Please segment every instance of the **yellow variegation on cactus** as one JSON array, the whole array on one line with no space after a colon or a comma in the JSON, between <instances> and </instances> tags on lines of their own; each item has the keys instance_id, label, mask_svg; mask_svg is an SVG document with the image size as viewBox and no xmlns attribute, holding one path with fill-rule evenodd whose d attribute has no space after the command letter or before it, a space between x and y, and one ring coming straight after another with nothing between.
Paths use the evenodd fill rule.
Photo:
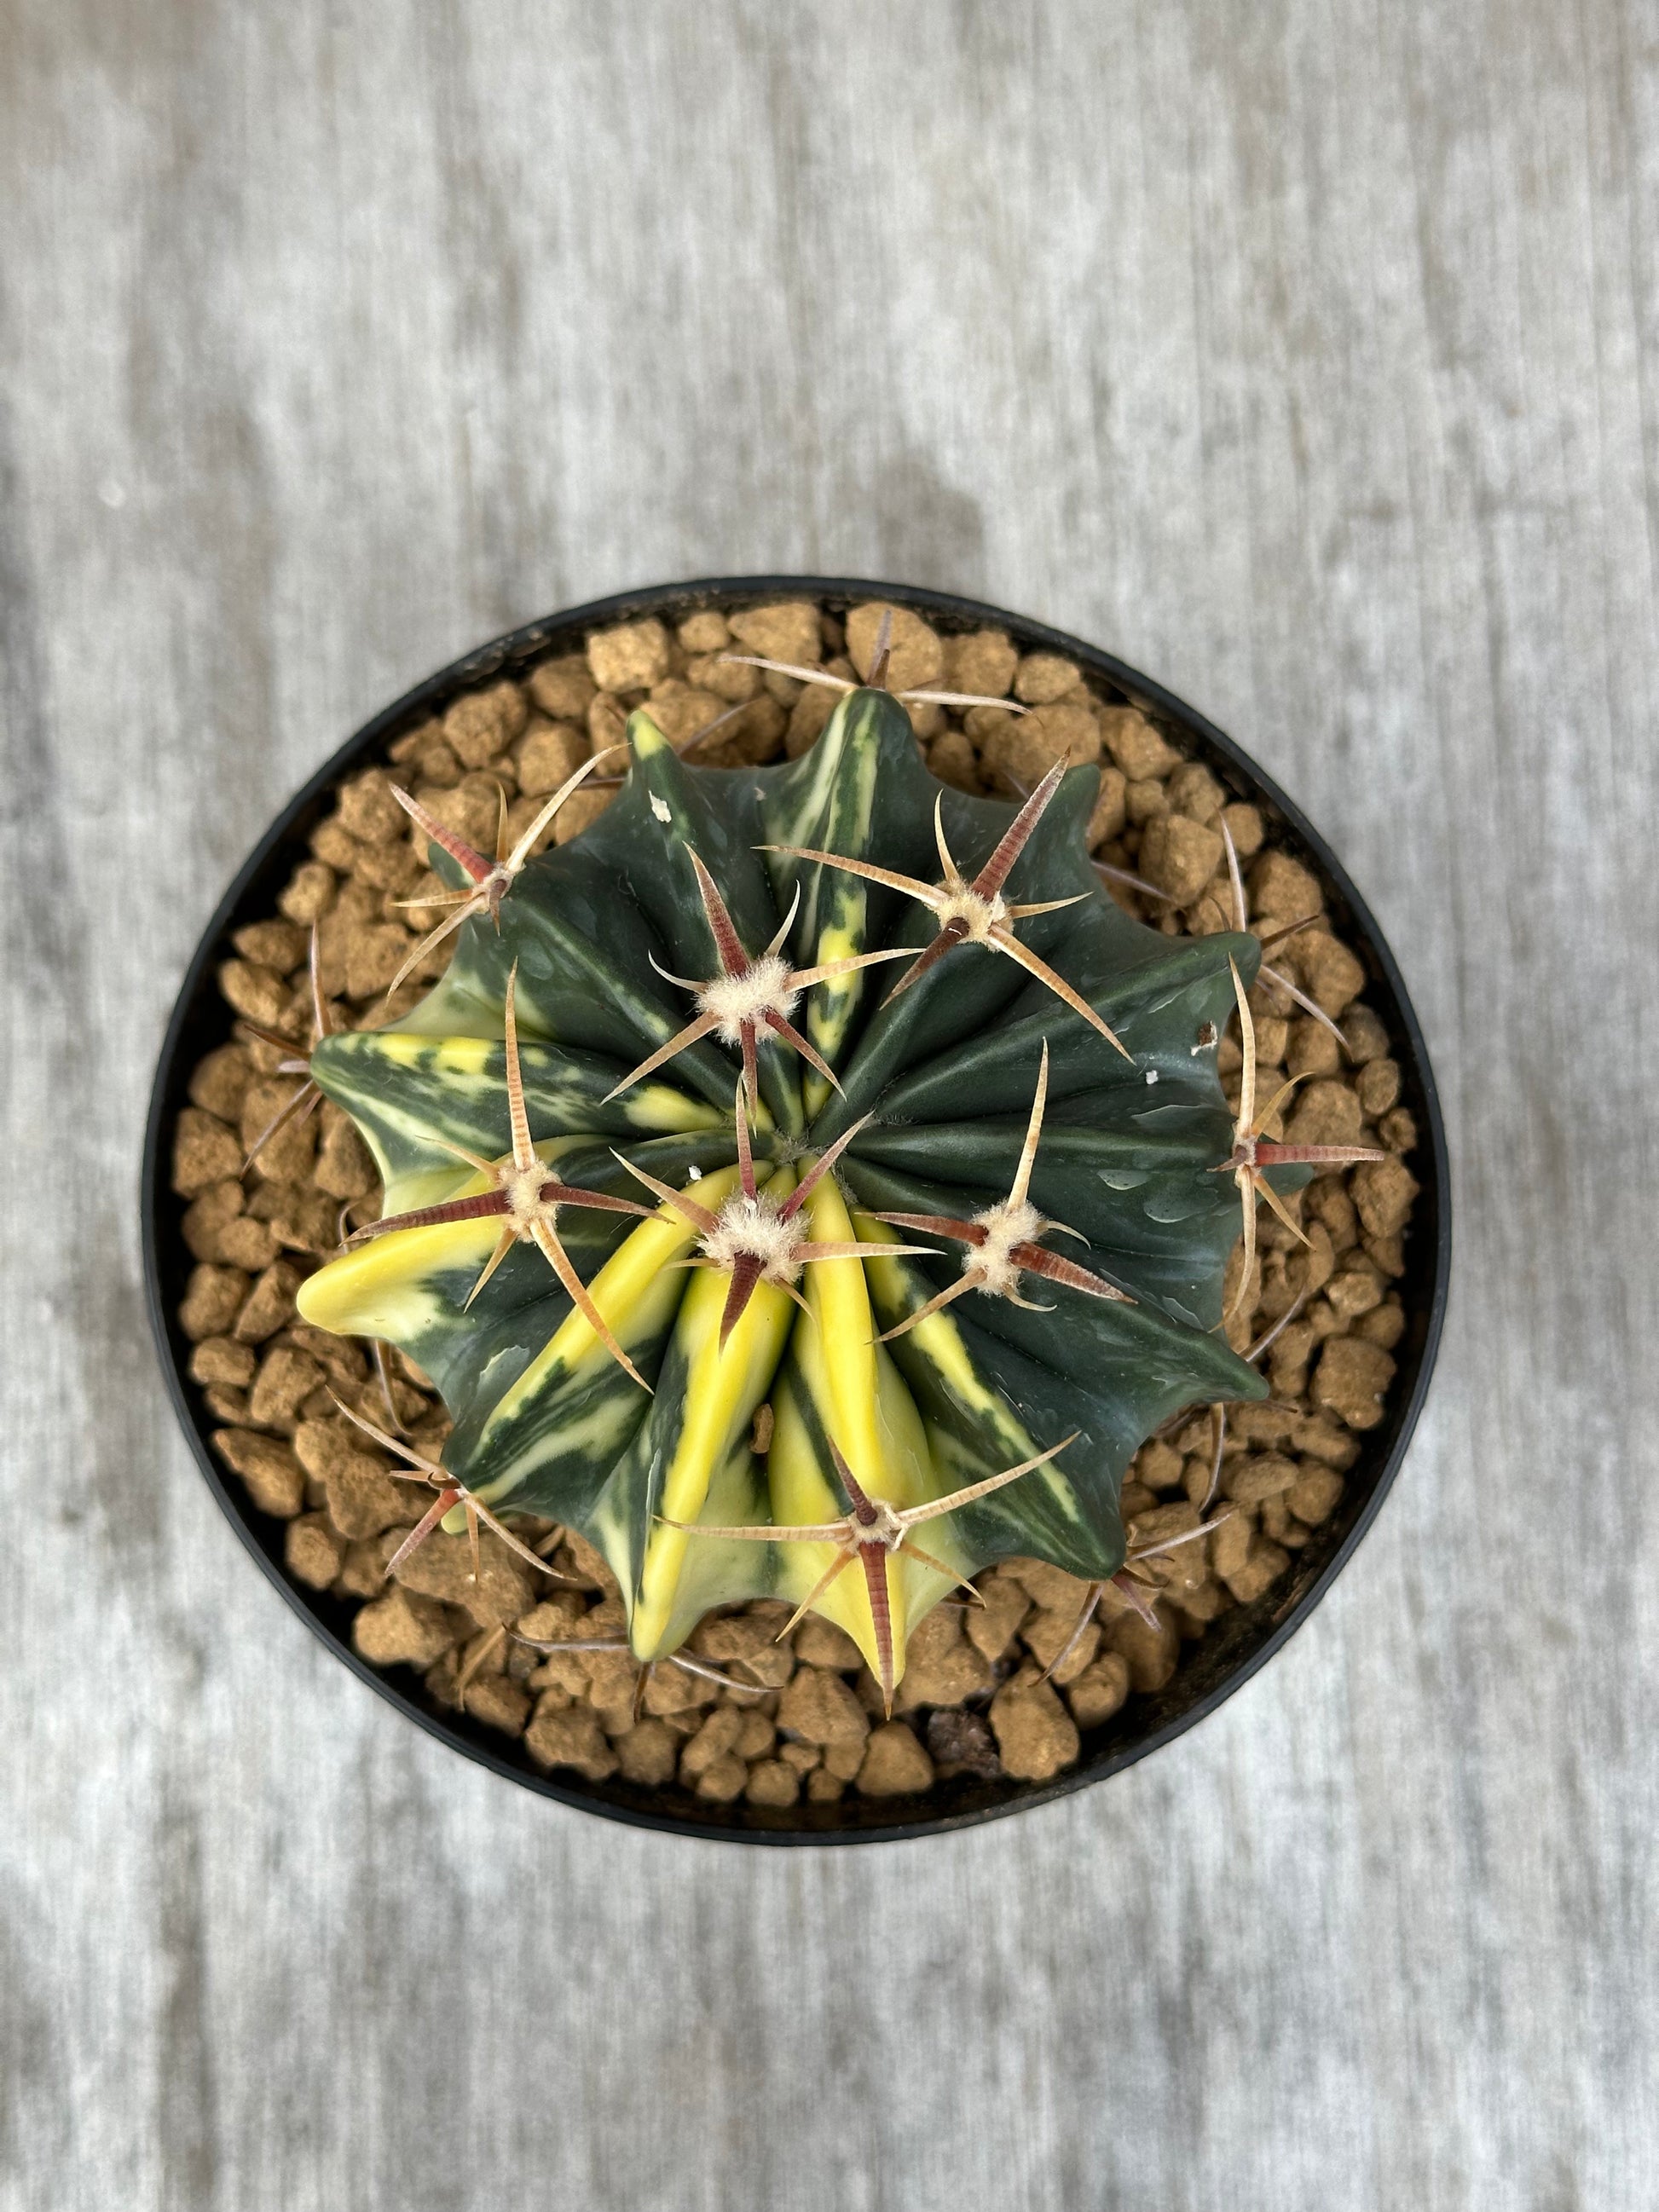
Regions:
<instances>
[{"instance_id":1,"label":"yellow variegation on cactus","mask_svg":"<svg viewBox=\"0 0 1659 2212\"><path fill-rule=\"evenodd\" d=\"M1031 1555L1099 1582L1124 1566L1118 1495L1129 1456L1156 1424L1188 1402L1261 1397L1264 1383L1220 1335L1223 1272L1246 1203L1305 1176L1307 1158L1231 1120L1215 1073L1215 1043L1260 955L1249 935L1172 939L1129 920L1103 892L1083 840L1097 775L1055 769L1019 811L936 785L879 678L846 692L814 750L776 769L693 769L641 712L629 721L624 787L584 836L541 857L479 855L409 801L453 891L454 961L427 998L389 1029L319 1037L309 1073L355 1120L380 1167L386 1213L301 1289L307 1321L395 1342L434 1377L456 1423L441 1462L418 1462L435 1496L405 1551L434 1527L544 1515L584 1532L617 1573L641 1660L672 1652L708 1608L771 1594L826 1614L855 1638L890 1702L910 1627L957 1583L1000 1557Z\"/></svg>"}]
</instances>

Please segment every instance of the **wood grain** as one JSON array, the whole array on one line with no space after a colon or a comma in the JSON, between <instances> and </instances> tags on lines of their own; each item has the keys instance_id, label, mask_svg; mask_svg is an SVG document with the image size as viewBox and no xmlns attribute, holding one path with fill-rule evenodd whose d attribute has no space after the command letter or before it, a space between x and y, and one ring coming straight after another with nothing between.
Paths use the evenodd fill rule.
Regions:
<instances>
[{"instance_id":1,"label":"wood grain","mask_svg":"<svg viewBox=\"0 0 1659 2212\"><path fill-rule=\"evenodd\" d=\"M468 9L155 0L0 0L0 674L4 765L7 1660L0 1678L0 2204L74 2209L811 2208L1644 2208L1659 2198L1656 2063L1658 1308L1656 459L1659 457L1659 17L1639 0L921 3L484 0ZM1164 678L1253 748L1344 852L1401 953L1445 1088L1455 1161L1461 1279L1432 1407L1393 1500L1335 1595L1271 1669L1191 1737L1103 1790L951 1842L775 1856L630 1834L564 1814L464 1766L349 1680L252 1575L173 1431L140 1313L134 1175L148 1077L179 970L234 866L283 795L370 709L465 646L558 605L660 577L790 567L958 586L1087 634Z\"/></svg>"}]
</instances>

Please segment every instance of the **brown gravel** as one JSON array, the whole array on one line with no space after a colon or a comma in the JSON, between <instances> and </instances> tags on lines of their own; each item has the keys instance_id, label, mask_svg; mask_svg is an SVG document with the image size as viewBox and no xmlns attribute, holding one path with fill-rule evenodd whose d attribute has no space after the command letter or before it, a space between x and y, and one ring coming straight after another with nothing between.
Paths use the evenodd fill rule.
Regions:
<instances>
[{"instance_id":1,"label":"brown gravel","mask_svg":"<svg viewBox=\"0 0 1659 2212\"><path fill-rule=\"evenodd\" d=\"M1382 1022L1359 1000L1364 969L1326 926L1319 879L1134 705L1103 699L1063 656L1018 652L997 629L945 637L908 610L893 609L891 681L1017 700L1032 710L910 708L931 771L959 790L1020 795L1059 757L1101 766L1091 841L1120 904L1171 935L1233 926L1221 820L1245 866L1251 925L1261 933L1316 917L1273 952L1273 966L1342 1030L1343 1043L1270 979L1252 991L1260 1090L1304 1074L1288 1130L1294 1141L1378 1144L1385 1160L1323 1176L1289 1204L1310 1246L1261 1212L1256 1274L1230 1339L1239 1350L1291 1315L1266 1360L1273 1400L1229 1413L1214 1532L1155 1560L1155 1626L1120 1599L1039 1562L1005 1561L978 1579L983 1605L943 1604L917 1629L892 1720L848 1638L816 1616L778 1642L786 1609L769 1601L708 1618L678 1661L641 1671L623 1646L621 1602L605 1563L580 1536L530 1520L520 1531L548 1564L541 1578L487 1534L477 1585L466 1539L436 1534L386 1583L384 1568L424 1500L337 1410L331 1391L435 1455L449 1425L425 1376L389 1351L384 1382L361 1346L295 1322L296 1287L380 1202L371 1161L348 1119L331 1104L266 1146L245 1173L244 1153L295 1089L276 1050L237 1030L197 1066L174 1134L173 1180L193 1267L179 1314L221 1454L260 1510L286 1522L285 1562L298 1582L354 1601L353 1641L372 1664L416 1668L434 1698L522 1743L540 1767L780 1812L854 1792L884 1801L961 1778L1050 1779L1135 1697L1156 1692L1230 1611L1261 1603L1342 1503L1345 1476L1382 1416L1406 1319L1396 1289L1417 1183L1406 1161L1418 1140ZM551 791L643 701L678 744L741 708L694 757L714 765L799 757L822 733L835 693L720 659L737 650L848 675L867 672L882 609L857 607L844 620L803 602L619 625L515 681L501 678L393 742L386 763L350 777L268 919L240 929L218 979L229 1011L306 1046L309 1035L308 936L314 922L334 1026L374 1027L406 1010L442 971L441 952L388 998L390 978L436 912L394 903L439 885L388 787L393 775L472 842L493 841L501 793L515 836ZM1211 1486L1215 1436L1204 1407L1144 1445L1126 1477L1122 1506L1134 1546L1194 1528ZM607 788L578 793L556 830L568 840L610 803ZM1218 1061L1236 1103L1242 1059L1230 1034Z\"/></svg>"}]
</instances>

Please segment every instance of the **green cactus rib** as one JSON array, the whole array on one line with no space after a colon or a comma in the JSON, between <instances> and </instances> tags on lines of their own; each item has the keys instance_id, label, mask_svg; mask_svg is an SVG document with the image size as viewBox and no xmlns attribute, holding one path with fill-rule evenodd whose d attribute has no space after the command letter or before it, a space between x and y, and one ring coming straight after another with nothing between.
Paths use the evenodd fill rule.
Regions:
<instances>
[{"instance_id":1,"label":"green cactus rib","mask_svg":"<svg viewBox=\"0 0 1659 2212\"><path fill-rule=\"evenodd\" d=\"M1083 836L1097 779L1080 768L1042 793L1005 884L939 946L942 910L903 887L981 882L1016 810L940 787L925 770L902 706L882 690L848 692L811 753L775 769L692 769L641 712L629 722L629 771L617 799L580 839L525 864L490 916L466 920L446 977L389 1029L321 1037L310 1071L362 1132L382 1175L388 1217L435 1207L442 1218L355 1243L301 1288L307 1320L398 1344L434 1377L455 1421L444 1472L495 1513L535 1512L582 1530L617 1573L639 1657L665 1656L709 1607L768 1593L811 1604L850 1632L891 1691L909 1627L961 1577L1009 1555L1034 1556L1098 1582L1124 1564L1119 1496L1130 1455L1159 1421L1190 1401L1261 1398L1266 1386L1220 1335L1223 1274L1241 1222L1214 1045L1260 955L1248 934L1172 939L1132 921L1100 891ZM744 1540L729 1531L801 1530L846 1521L851 1504L837 1452L869 1510L919 1509L1030 1460L1041 1465L927 1522L927 1553L901 1545L865 1574L836 1574L833 1541ZM524 1118L516 1157L558 1189L561 1248L635 1381L563 1289L543 1243L515 1243L479 1288L501 1234L514 1147L505 1004L514 974ZM733 1106L744 1057L736 1030L696 1015L704 979L727 978L727 1012L775 939L769 998L790 1019L750 1021L756 1085L742 1160ZM737 1259L707 1228L745 1205L784 1256ZM652 1203L648 1219L581 1206L582 1193ZM835 1087L784 1033L792 1023L835 1076ZM750 1449L756 1413L773 1411L766 1455ZM1273 1188L1293 1190L1310 1170L1274 1166ZM435 847L433 865L459 886L464 871Z\"/></svg>"}]
</instances>

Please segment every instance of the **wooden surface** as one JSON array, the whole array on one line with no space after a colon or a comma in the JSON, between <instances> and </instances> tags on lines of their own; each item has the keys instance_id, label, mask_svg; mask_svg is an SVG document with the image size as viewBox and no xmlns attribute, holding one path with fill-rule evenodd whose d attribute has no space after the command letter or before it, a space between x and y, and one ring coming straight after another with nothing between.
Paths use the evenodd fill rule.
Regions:
<instances>
[{"instance_id":1,"label":"wooden surface","mask_svg":"<svg viewBox=\"0 0 1659 2212\"><path fill-rule=\"evenodd\" d=\"M6 1656L0 1678L0 2205L351 2212L574 2203L597 2212L1156 2206L1163 2212L1650 2207L1656 2200L1657 1271L1655 457L1659 441L1659 17L1639 0L1098 0L908 5L714 0L238 6L226 0L4 0L0 8L0 627L4 678ZM156 1376L140 1305L134 1178L149 1074L181 965L234 865L282 798L369 710L466 645L562 603L673 575L795 568L955 586L1084 633L1161 676L1254 749L1343 851L1401 956L1444 1087L1455 1163L1460 1271L1437 1391L1395 1495L1334 1595L1272 1668L1194 1735L1107 1788L947 1843L774 1856L625 1832L531 1799L432 1744L346 1675L257 1577L191 1465Z\"/></svg>"}]
</instances>

